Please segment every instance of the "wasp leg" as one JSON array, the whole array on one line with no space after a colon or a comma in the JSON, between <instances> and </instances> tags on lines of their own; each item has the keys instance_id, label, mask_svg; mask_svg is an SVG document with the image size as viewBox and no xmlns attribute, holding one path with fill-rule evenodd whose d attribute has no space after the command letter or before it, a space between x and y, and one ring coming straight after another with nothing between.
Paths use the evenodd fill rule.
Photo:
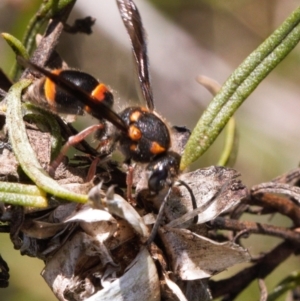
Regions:
<instances>
[{"instance_id":1,"label":"wasp leg","mask_svg":"<svg viewBox=\"0 0 300 301\"><path fill-rule=\"evenodd\" d=\"M133 165L128 165L128 167L126 175L127 194L127 201L134 206L136 205L136 201L133 197L132 195L133 177L134 170L135 166Z\"/></svg>"},{"instance_id":2,"label":"wasp leg","mask_svg":"<svg viewBox=\"0 0 300 301\"><path fill-rule=\"evenodd\" d=\"M154 224L152 230L148 239L146 243L147 246L149 246L154 240L157 233L157 231L159 227L162 220L163 215L165 206L169 198L170 194L172 190L172 186L170 186L165 196L161 205Z\"/></svg>"},{"instance_id":3,"label":"wasp leg","mask_svg":"<svg viewBox=\"0 0 300 301\"><path fill-rule=\"evenodd\" d=\"M62 161L64 156L65 156L69 148L77 144L81 141L85 139L87 136L96 131L104 128L105 124L97 124L88 127L82 131L75 135L68 138L68 140L62 148L60 153L57 157L50 165L49 170L49 175L54 176L56 170Z\"/></svg>"},{"instance_id":4,"label":"wasp leg","mask_svg":"<svg viewBox=\"0 0 300 301\"><path fill-rule=\"evenodd\" d=\"M88 173L86 177L85 181L88 182L92 180L96 173L96 169L98 164L100 160L99 156L98 158L97 156L92 162L88 171Z\"/></svg>"}]
</instances>

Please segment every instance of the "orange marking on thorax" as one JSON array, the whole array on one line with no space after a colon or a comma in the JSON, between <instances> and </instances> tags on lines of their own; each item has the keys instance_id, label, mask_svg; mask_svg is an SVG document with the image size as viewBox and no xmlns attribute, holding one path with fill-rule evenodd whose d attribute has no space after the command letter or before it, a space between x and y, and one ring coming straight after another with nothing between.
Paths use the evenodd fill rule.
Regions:
<instances>
[{"instance_id":1,"label":"orange marking on thorax","mask_svg":"<svg viewBox=\"0 0 300 301\"><path fill-rule=\"evenodd\" d=\"M135 144L131 144L130 146L130 150L134 152L137 150L137 145Z\"/></svg>"},{"instance_id":2,"label":"orange marking on thorax","mask_svg":"<svg viewBox=\"0 0 300 301\"><path fill-rule=\"evenodd\" d=\"M128 134L130 138L134 141L136 141L140 139L142 135L141 131L135 126L130 126L128 130Z\"/></svg>"},{"instance_id":3,"label":"orange marking on thorax","mask_svg":"<svg viewBox=\"0 0 300 301\"><path fill-rule=\"evenodd\" d=\"M130 122L134 122L138 121L141 115L142 115L140 111L135 111L131 113L130 116Z\"/></svg>"},{"instance_id":4,"label":"orange marking on thorax","mask_svg":"<svg viewBox=\"0 0 300 301\"><path fill-rule=\"evenodd\" d=\"M152 154L159 154L166 151L166 149L156 142L152 142L150 150Z\"/></svg>"}]
</instances>

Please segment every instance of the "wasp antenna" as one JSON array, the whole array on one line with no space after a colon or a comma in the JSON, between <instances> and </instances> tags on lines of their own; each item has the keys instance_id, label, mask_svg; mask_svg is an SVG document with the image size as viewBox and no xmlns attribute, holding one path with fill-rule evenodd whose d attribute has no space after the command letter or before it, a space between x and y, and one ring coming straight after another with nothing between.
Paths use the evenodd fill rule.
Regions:
<instances>
[{"instance_id":1,"label":"wasp antenna","mask_svg":"<svg viewBox=\"0 0 300 301\"><path fill-rule=\"evenodd\" d=\"M146 101L149 110L154 110L154 103L152 89L149 72L149 62L147 52L147 47L145 35L141 17L137 8L133 1L129 0L117 0L117 4L120 12L121 17L126 28L128 34L130 38L133 52L137 66L139 79L143 95Z\"/></svg>"},{"instance_id":2,"label":"wasp antenna","mask_svg":"<svg viewBox=\"0 0 300 301\"><path fill-rule=\"evenodd\" d=\"M103 119L107 120L117 127L120 130L127 133L128 128L120 116L103 103L97 101L92 97L85 91L71 82L62 77L43 68L19 56L17 58L18 63L24 67L29 68L38 72L42 74L47 77L66 92L77 99L81 102L86 106L88 106L91 110L91 115L98 119Z\"/></svg>"}]
</instances>

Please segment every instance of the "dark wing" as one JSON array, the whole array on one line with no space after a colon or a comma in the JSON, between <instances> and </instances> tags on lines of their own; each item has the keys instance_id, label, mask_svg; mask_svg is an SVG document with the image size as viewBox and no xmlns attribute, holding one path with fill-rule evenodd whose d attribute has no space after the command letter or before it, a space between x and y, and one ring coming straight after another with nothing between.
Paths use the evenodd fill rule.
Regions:
<instances>
[{"instance_id":1,"label":"dark wing","mask_svg":"<svg viewBox=\"0 0 300 301\"><path fill-rule=\"evenodd\" d=\"M18 63L25 67L35 70L47 77L61 88L87 106L92 110L91 115L98 119L103 119L107 120L123 132L127 133L127 127L121 117L107 106L104 104L98 101L92 97L85 91L71 82L62 77L51 72L18 56L17 59Z\"/></svg>"},{"instance_id":2,"label":"dark wing","mask_svg":"<svg viewBox=\"0 0 300 301\"><path fill-rule=\"evenodd\" d=\"M130 38L138 70L138 74L141 87L143 95L147 103L147 105L150 110L154 110L154 105L152 89L150 80L149 69L149 65L147 53L147 48L144 30L141 18L138 10L136 6L133 1L129 0L117 0L117 3L120 13L122 19Z\"/></svg>"}]
</instances>

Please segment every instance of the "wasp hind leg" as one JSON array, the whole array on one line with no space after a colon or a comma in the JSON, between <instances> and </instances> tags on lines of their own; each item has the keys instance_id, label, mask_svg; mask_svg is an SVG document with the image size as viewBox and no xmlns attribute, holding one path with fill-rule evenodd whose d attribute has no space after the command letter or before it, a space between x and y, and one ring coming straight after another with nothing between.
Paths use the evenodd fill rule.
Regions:
<instances>
[{"instance_id":1,"label":"wasp hind leg","mask_svg":"<svg viewBox=\"0 0 300 301\"><path fill-rule=\"evenodd\" d=\"M68 138L68 140L62 148L59 154L52 162L49 167L49 173L53 178L56 170L61 163L69 148L79 143L92 133L96 132L98 130L103 130L105 126L105 125L100 123L100 124L93 125L88 127L82 131L75 135ZM89 171L88 178L91 178L91 175ZM94 166L93 163L92 166Z\"/></svg>"}]
</instances>

